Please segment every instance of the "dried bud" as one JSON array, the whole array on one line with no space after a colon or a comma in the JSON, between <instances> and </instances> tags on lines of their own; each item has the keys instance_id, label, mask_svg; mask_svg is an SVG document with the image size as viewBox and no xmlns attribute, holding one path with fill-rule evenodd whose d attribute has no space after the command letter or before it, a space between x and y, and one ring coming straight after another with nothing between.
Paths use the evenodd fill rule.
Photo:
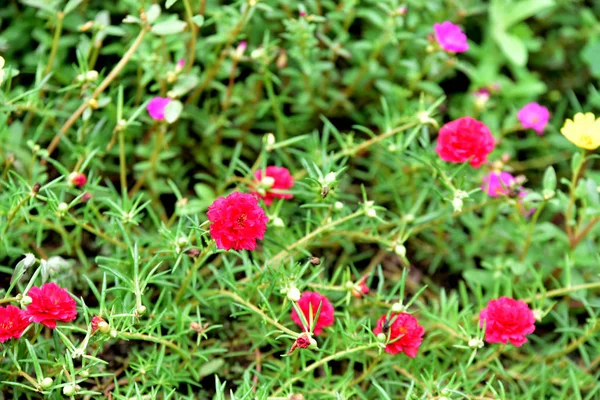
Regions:
<instances>
[{"instance_id":1,"label":"dried bud","mask_svg":"<svg viewBox=\"0 0 600 400\"><path fill-rule=\"evenodd\" d=\"M279 54L276 60L276 66L280 69L286 68L288 63L287 51L286 53L286 51L282 49L279 53Z\"/></svg>"},{"instance_id":2,"label":"dried bud","mask_svg":"<svg viewBox=\"0 0 600 400\"><path fill-rule=\"evenodd\" d=\"M296 348L302 348L302 349L316 346L316 342L310 335L310 334L305 332L299 335L287 354L291 354Z\"/></svg>"},{"instance_id":3,"label":"dried bud","mask_svg":"<svg viewBox=\"0 0 600 400\"><path fill-rule=\"evenodd\" d=\"M320 258L316 257L311 257L309 260L310 263L314 265L320 265L321 261Z\"/></svg>"},{"instance_id":4,"label":"dried bud","mask_svg":"<svg viewBox=\"0 0 600 400\"><path fill-rule=\"evenodd\" d=\"M196 258L200 253L200 251L198 249L194 248L187 250L186 253L187 255L192 258Z\"/></svg>"},{"instance_id":5,"label":"dried bud","mask_svg":"<svg viewBox=\"0 0 600 400\"><path fill-rule=\"evenodd\" d=\"M289 400L305 400L305 397L301 394L291 394L288 399Z\"/></svg>"},{"instance_id":6,"label":"dried bud","mask_svg":"<svg viewBox=\"0 0 600 400\"><path fill-rule=\"evenodd\" d=\"M33 186L31 190L31 196L34 197L38 194L41 187L41 184L36 182Z\"/></svg>"}]
</instances>

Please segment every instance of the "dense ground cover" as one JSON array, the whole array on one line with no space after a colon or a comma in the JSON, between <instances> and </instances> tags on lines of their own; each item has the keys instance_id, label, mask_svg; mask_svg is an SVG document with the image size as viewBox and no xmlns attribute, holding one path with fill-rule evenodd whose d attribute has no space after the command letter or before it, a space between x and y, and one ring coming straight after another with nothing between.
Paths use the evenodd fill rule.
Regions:
<instances>
[{"instance_id":1,"label":"dense ground cover","mask_svg":"<svg viewBox=\"0 0 600 400\"><path fill-rule=\"evenodd\" d=\"M599 252L600 190L596 150L600 145L600 4L581 0L408 1L178 0L154 1L10 0L0 12L0 398L221 399L592 399L600 397Z\"/></svg>"}]
</instances>

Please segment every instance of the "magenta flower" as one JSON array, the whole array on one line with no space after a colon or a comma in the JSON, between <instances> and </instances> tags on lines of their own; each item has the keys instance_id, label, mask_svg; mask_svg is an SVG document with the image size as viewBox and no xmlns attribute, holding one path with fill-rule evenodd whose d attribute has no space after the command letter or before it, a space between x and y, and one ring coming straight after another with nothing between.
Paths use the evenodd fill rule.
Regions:
<instances>
[{"instance_id":1,"label":"magenta flower","mask_svg":"<svg viewBox=\"0 0 600 400\"><path fill-rule=\"evenodd\" d=\"M503 172L493 171L483 177L482 186L482 190L488 195L492 197L500 197L506 195L510 192L511 187L515 184L515 179L509 172Z\"/></svg>"},{"instance_id":2,"label":"magenta flower","mask_svg":"<svg viewBox=\"0 0 600 400\"><path fill-rule=\"evenodd\" d=\"M171 102L170 98L155 97L147 104L147 110L152 119L157 120L164 120L165 116L165 109L167 105Z\"/></svg>"},{"instance_id":3,"label":"magenta flower","mask_svg":"<svg viewBox=\"0 0 600 400\"><path fill-rule=\"evenodd\" d=\"M442 49L448 52L459 53L467 51L469 48L466 35L462 31L460 27L448 21L446 21L441 24L434 24L434 31L436 39Z\"/></svg>"},{"instance_id":4,"label":"magenta flower","mask_svg":"<svg viewBox=\"0 0 600 400\"><path fill-rule=\"evenodd\" d=\"M517 116L522 126L526 129L532 129L536 131L540 136L543 132L549 120L549 112L547 108L535 102L527 104L518 111Z\"/></svg>"},{"instance_id":5,"label":"magenta flower","mask_svg":"<svg viewBox=\"0 0 600 400\"><path fill-rule=\"evenodd\" d=\"M179 72L180 71L184 68L185 64L185 58L182 58L177 61L176 68Z\"/></svg>"}]
</instances>

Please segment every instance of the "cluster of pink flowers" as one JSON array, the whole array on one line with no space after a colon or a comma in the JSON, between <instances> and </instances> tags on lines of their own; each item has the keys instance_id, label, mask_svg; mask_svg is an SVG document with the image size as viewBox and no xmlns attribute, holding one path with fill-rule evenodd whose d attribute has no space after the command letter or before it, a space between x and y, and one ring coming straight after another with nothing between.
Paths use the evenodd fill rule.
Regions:
<instances>
[{"instance_id":1,"label":"cluster of pink flowers","mask_svg":"<svg viewBox=\"0 0 600 400\"><path fill-rule=\"evenodd\" d=\"M4 342L12 338L16 339L20 338L27 327L32 323L39 323L51 329L56 328L57 322L69 322L75 320L77 315L76 302L65 289L63 289L54 283L47 283L39 287L32 287L27 294L31 298L31 302L27 305L25 310L11 305L4 307L0 307L0 342Z\"/></svg>"}]
</instances>

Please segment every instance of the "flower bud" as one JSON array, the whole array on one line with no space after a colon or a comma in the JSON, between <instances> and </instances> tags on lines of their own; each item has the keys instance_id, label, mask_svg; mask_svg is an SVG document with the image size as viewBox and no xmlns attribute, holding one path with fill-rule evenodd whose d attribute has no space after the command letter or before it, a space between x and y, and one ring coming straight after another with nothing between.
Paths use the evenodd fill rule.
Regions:
<instances>
[{"instance_id":1,"label":"flower bud","mask_svg":"<svg viewBox=\"0 0 600 400\"><path fill-rule=\"evenodd\" d=\"M301 293L299 289L294 286L291 286L287 292L287 297L290 301L297 302L299 301L301 297Z\"/></svg>"},{"instance_id":2,"label":"flower bud","mask_svg":"<svg viewBox=\"0 0 600 400\"><path fill-rule=\"evenodd\" d=\"M482 348L484 345L483 341L481 339L477 338L471 338L468 342L468 346L472 348Z\"/></svg>"},{"instance_id":3,"label":"flower bud","mask_svg":"<svg viewBox=\"0 0 600 400\"><path fill-rule=\"evenodd\" d=\"M95 70L89 70L85 75L85 79L89 82L93 82L97 80L99 75L97 71Z\"/></svg>"},{"instance_id":4,"label":"flower bud","mask_svg":"<svg viewBox=\"0 0 600 400\"><path fill-rule=\"evenodd\" d=\"M383 333L379 333L378 335L377 333L377 340L382 343L387 341L387 335Z\"/></svg>"},{"instance_id":5,"label":"flower bud","mask_svg":"<svg viewBox=\"0 0 600 400\"><path fill-rule=\"evenodd\" d=\"M113 338L116 338L118 334L117 330L115 329L111 329L109 332L109 336Z\"/></svg>"},{"instance_id":6,"label":"flower bud","mask_svg":"<svg viewBox=\"0 0 600 400\"><path fill-rule=\"evenodd\" d=\"M334 183L336 179L337 175L335 172L329 172L324 178L323 184L328 186Z\"/></svg>"},{"instance_id":7,"label":"flower bud","mask_svg":"<svg viewBox=\"0 0 600 400\"><path fill-rule=\"evenodd\" d=\"M335 210L339 210L338 211L343 209L344 208L344 204L342 202L336 201L338 202L335 202L334 206Z\"/></svg>"},{"instance_id":8,"label":"flower bud","mask_svg":"<svg viewBox=\"0 0 600 400\"><path fill-rule=\"evenodd\" d=\"M54 383L52 378L48 377L44 377L39 384L44 389L49 389L53 384Z\"/></svg>"},{"instance_id":9,"label":"flower bud","mask_svg":"<svg viewBox=\"0 0 600 400\"><path fill-rule=\"evenodd\" d=\"M285 227L285 224L281 218L277 217L273 218L273 226L278 227Z\"/></svg>"},{"instance_id":10,"label":"flower bud","mask_svg":"<svg viewBox=\"0 0 600 400\"><path fill-rule=\"evenodd\" d=\"M74 172L69 175L69 181L72 185L77 187L79 188L83 187L86 183L87 182L87 178L85 174L77 172Z\"/></svg>"},{"instance_id":11,"label":"flower bud","mask_svg":"<svg viewBox=\"0 0 600 400\"><path fill-rule=\"evenodd\" d=\"M263 137L263 141L265 145L267 151L271 151L273 146L275 145L276 141L275 137L272 133L268 133Z\"/></svg>"},{"instance_id":12,"label":"flower bud","mask_svg":"<svg viewBox=\"0 0 600 400\"><path fill-rule=\"evenodd\" d=\"M32 303L32 298L30 296L24 295L21 300L20 302L22 306L26 306Z\"/></svg>"},{"instance_id":13,"label":"flower bud","mask_svg":"<svg viewBox=\"0 0 600 400\"><path fill-rule=\"evenodd\" d=\"M25 253L25 258L22 260L24 268L26 269L32 266L36 261L36 257L31 253L27 253L26 255Z\"/></svg>"},{"instance_id":14,"label":"flower bud","mask_svg":"<svg viewBox=\"0 0 600 400\"><path fill-rule=\"evenodd\" d=\"M405 312L406 308L402 303L403 302L397 302L392 305L392 312L398 313Z\"/></svg>"},{"instance_id":15,"label":"flower bud","mask_svg":"<svg viewBox=\"0 0 600 400\"><path fill-rule=\"evenodd\" d=\"M260 183L263 187L267 188L271 188L275 184L275 180L273 177L269 176L265 176L261 179Z\"/></svg>"},{"instance_id":16,"label":"flower bud","mask_svg":"<svg viewBox=\"0 0 600 400\"><path fill-rule=\"evenodd\" d=\"M62 202L58 205L58 212L60 213L64 213L68 211L68 205L66 203Z\"/></svg>"},{"instance_id":17,"label":"flower bud","mask_svg":"<svg viewBox=\"0 0 600 400\"><path fill-rule=\"evenodd\" d=\"M403 258L406 257L406 249L404 245L400 244L399 244L395 246L394 250L397 255Z\"/></svg>"},{"instance_id":18,"label":"flower bud","mask_svg":"<svg viewBox=\"0 0 600 400\"><path fill-rule=\"evenodd\" d=\"M455 198L452 200L452 204L454 211L455 212L461 212L463 208L463 200L459 198Z\"/></svg>"},{"instance_id":19,"label":"flower bud","mask_svg":"<svg viewBox=\"0 0 600 400\"><path fill-rule=\"evenodd\" d=\"M88 104L91 109L98 109L99 105L97 100L95 98L91 98L88 100Z\"/></svg>"},{"instance_id":20,"label":"flower bud","mask_svg":"<svg viewBox=\"0 0 600 400\"><path fill-rule=\"evenodd\" d=\"M90 370L85 369L87 370L82 370L79 375L83 378L88 378L90 374L89 371Z\"/></svg>"},{"instance_id":21,"label":"flower bud","mask_svg":"<svg viewBox=\"0 0 600 400\"><path fill-rule=\"evenodd\" d=\"M71 384L66 384L68 385L64 386L62 391L65 396L72 396L74 395L76 391L75 386Z\"/></svg>"},{"instance_id":22,"label":"flower bud","mask_svg":"<svg viewBox=\"0 0 600 400\"><path fill-rule=\"evenodd\" d=\"M542 310L540 309L534 309L533 311L533 315L536 320L536 321L541 322L543 318L543 314L544 314Z\"/></svg>"},{"instance_id":23,"label":"flower bud","mask_svg":"<svg viewBox=\"0 0 600 400\"><path fill-rule=\"evenodd\" d=\"M140 305L135 311L136 315L138 316L142 316L146 313L147 309L144 305Z\"/></svg>"}]
</instances>

